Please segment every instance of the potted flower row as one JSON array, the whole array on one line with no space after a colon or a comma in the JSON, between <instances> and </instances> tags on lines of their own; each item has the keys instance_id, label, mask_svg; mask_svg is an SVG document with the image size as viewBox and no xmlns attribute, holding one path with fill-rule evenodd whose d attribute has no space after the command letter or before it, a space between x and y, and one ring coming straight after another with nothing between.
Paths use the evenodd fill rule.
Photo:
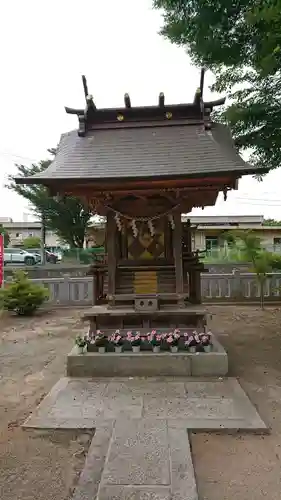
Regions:
<instances>
[{"instance_id":1,"label":"potted flower row","mask_svg":"<svg viewBox=\"0 0 281 500\"><path fill-rule=\"evenodd\" d=\"M184 333L184 337L185 339L184 343L185 345L191 353L196 353L200 348L204 350L206 352L210 352L212 348L211 337L211 332L205 333L197 333L195 330L190 336L188 333Z\"/></svg>"},{"instance_id":2,"label":"potted flower row","mask_svg":"<svg viewBox=\"0 0 281 500\"><path fill-rule=\"evenodd\" d=\"M141 336L139 332L133 333L131 331L127 332L126 338L121 336L118 329L108 340L114 345L116 352L122 352L122 347L124 340L128 342L131 346L134 353L140 352L142 342L143 343L148 342L152 347L153 352L159 353L161 348L162 343L166 341L167 344L170 348L171 352L177 352L178 348L178 343L180 338L180 334L178 330L175 331L168 334L163 334L159 333L155 330L146 334L146 335Z\"/></svg>"},{"instance_id":3,"label":"potted flower row","mask_svg":"<svg viewBox=\"0 0 281 500\"><path fill-rule=\"evenodd\" d=\"M142 342L143 343L149 343L152 347L153 352L158 353L160 352L162 346L168 346L171 352L177 352L181 335L180 330L176 329L174 331L167 333L159 333L155 330L141 336L139 332L134 333L130 331L123 337L118 329L109 337L108 337L98 330L96 337L90 339L85 337L80 336L76 337L76 343L80 352L83 353L89 344L93 345L97 348L99 353L105 353L106 348L109 344L113 345L116 353L121 353L125 341L130 344L134 353L140 352ZM192 354L199 350L207 352L210 352L212 346L211 341L211 332L207 333L197 333L195 330L190 336L187 332L183 333L184 345Z\"/></svg>"}]
</instances>

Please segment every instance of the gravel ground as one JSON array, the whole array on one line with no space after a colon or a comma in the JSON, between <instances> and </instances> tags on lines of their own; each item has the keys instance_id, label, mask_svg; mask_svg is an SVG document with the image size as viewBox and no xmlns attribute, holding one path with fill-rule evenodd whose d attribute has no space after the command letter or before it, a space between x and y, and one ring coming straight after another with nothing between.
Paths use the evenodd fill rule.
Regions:
<instances>
[{"instance_id":1,"label":"gravel ground","mask_svg":"<svg viewBox=\"0 0 281 500\"><path fill-rule=\"evenodd\" d=\"M281 448L281 310L274 308L269 308L262 312L259 308L240 307L213 307L209 309L213 315L210 325L213 331L217 333L221 342L228 351L230 363L230 375L236 376L263 418L271 426L271 436L243 435L232 436L228 435L198 434L192 436L192 449L200 496L200 500L260 500L265 499L280 500Z\"/></svg>"},{"instance_id":2,"label":"gravel ground","mask_svg":"<svg viewBox=\"0 0 281 500\"><path fill-rule=\"evenodd\" d=\"M1 343L0 358L0 500L63 500L71 497L72 491L83 465L91 437L84 433L74 433L70 431L57 432L25 432L19 427L26 417L64 373L65 367L65 356L72 346L73 338L81 329L78 319L78 311L64 311L32 319L4 318L0 319Z\"/></svg>"},{"instance_id":3,"label":"gravel ground","mask_svg":"<svg viewBox=\"0 0 281 500\"><path fill-rule=\"evenodd\" d=\"M79 320L80 310L64 310L46 314L32 319L0 318L0 480L0 500L68 500L83 464L91 436L86 434L67 431L43 433L22 431L20 425L65 371L66 354L72 346L75 335L83 330ZM229 352L231 375L238 377L242 385L258 409L261 416L272 428L271 436L198 434L192 436L192 448L200 495L200 500L243 500L280 499L281 417L281 354L280 350L281 310L272 307L264 311L253 307L239 307L215 306L209 308L211 314L210 325Z\"/></svg>"}]
</instances>

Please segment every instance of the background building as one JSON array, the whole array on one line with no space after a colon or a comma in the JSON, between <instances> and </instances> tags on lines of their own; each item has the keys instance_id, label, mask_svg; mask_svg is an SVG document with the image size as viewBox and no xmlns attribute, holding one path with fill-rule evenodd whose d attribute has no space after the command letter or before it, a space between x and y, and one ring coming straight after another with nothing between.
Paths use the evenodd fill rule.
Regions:
<instances>
[{"instance_id":1,"label":"background building","mask_svg":"<svg viewBox=\"0 0 281 500\"><path fill-rule=\"evenodd\" d=\"M236 230L249 230L254 231L257 237L261 239L262 246L270 251L281 251L281 226L271 226L265 225L265 221L264 216L260 215L250 216L245 215L241 216L183 216L183 220L190 219L192 224L197 226L197 230L195 233L195 240L193 241L194 249L212 251L224 246L226 233L235 231Z\"/></svg>"},{"instance_id":2,"label":"background building","mask_svg":"<svg viewBox=\"0 0 281 500\"><path fill-rule=\"evenodd\" d=\"M16 247L21 246L26 238L31 237L41 238L42 231L40 222L22 222L14 221L11 219L0 218L0 222L9 234L10 238L10 246ZM46 231L45 242L47 247L53 247L60 246L60 241L55 233L51 231Z\"/></svg>"},{"instance_id":3,"label":"background building","mask_svg":"<svg viewBox=\"0 0 281 500\"><path fill-rule=\"evenodd\" d=\"M261 240L263 246L270 251L276 251L281 253L281 226L266 226L264 216L260 215L226 216L194 216L182 215L183 222L190 218L192 225L197 226L197 231L194 232L193 245L193 249L205 250L212 252L224 246L225 240L225 233L236 229L243 230L253 230ZM10 246L21 246L25 238L30 237L41 237L41 222L15 222L9 218L0 218L0 222L8 232L10 236ZM105 237L105 226L103 221L93 222L89 230L86 238L87 246L103 245ZM46 231L46 247L53 247L61 246L61 242L55 233L51 231Z\"/></svg>"},{"instance_id":4,"label":"background building","mask_svg":"<svg viewBox=\"0 0 281 500\"><path fill-rule=\"evenodd\" d=\"M193 245L193 249L206 250L210 252L215 251L219 248L223 247L225 243L225 233L237 230L251 230L255 231L256 236L260 238L263 246L270 251L281 251L281 226L266 226L264 216L260 215L226 216L196 216L182 215L183 222L190 218L192 225L197 226L197 230L194 232ZM88 238L89 244L103 245L105 237L105 233L104 224L100 222L93 224L89 231Z\"/></svg>"}]
</instances>

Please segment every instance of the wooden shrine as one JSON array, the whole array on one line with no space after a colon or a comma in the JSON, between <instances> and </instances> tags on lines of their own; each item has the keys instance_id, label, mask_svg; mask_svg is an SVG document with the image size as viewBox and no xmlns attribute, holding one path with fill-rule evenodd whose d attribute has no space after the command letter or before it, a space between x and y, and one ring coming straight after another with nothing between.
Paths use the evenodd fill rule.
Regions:
<instances>
[{"instance_id":1,"label":"wooden shrine","mask_svg":"<svg viewBox=\"0 0 281 500\"><path fill-rule=\"evenodd\" d=\"M42 184L48 187L53 196L77 196L90 206L94 214L106 216L106 255L102 262L93 263L90 271L93 275L95 291L95 303L86 316L92 319L92 333L97 328L138 328L181 326L196 326L204 321L204 314L201 309L200 275L203 265L193 244L195 228L181 222L181 213L188 213L195 207L203 207L215 204L219 192L223 192L225 200L230 189L237 189L237 181L244 174L254 173L258 170L245 162L238 156L227 126L211 122L211 113L215 107L224 104L224 99L204 103L203 96L204 71L202 70L200 84L191 103L171 105L166 103L164 94L160 92L157 106L134 107L128 94L124 95L124 107L99 109L88 91L86 79L83 77L86 106L80 109L66 108L66 113L78 115L79 129L63 134L54 161L44 172L25 179L16 179L17 183L32 184Z\"/></svg>"}]
</instances>

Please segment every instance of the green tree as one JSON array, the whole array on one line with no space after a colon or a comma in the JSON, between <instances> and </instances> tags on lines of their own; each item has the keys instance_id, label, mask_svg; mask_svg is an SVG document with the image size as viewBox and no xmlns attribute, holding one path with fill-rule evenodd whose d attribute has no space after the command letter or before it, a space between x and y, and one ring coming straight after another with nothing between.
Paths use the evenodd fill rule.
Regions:
<instances>
[{"instance_id":1,"label":"green tree","mask_svg":"<svg viewBox=\"0 0 281 500\"><path fill-rule=\"evenodd\" d=\"M60 199L50 196L46 187L39 185L19 185L15 183L13 174L8 177L9 182L7 187L30 202L34 212L39 219L44 221L46 228L55 232L62 241L68 244L72 247L77 247L82 248L91 216L91 212L86 208L80 199L70 196ZM27 177L45 170L50 164L52 160L43 160L36 164L32 164L31 166L17 165L17 177ZM48 150L50 154L55 155L55 149Z\"/></svg>"},{"instance_id":2,"label":"green tree","mask_svg":"<svg viewBox=\"0 0 281 500\"><path fill-rule=\"evenodd\" d=\"M23 240L23 247L26 249L38 248L39 249L41 245L41 241L39 237L28 237Z\"/></svg>"},{"instance_id":3,"label":"green tree","mask_svg":"<svg viewBox=\"0 0 281 500\"><path fill-rule=\"evenodd\" d=\"M8 247L8 246L10 242L10 237L8 231L4 228L2 224L0 224L0 235L1 233L4 237L4 247Z\"/></svg>"},{"instance_id":4,"label":"green tree","mask_svg":"<svg viewBox=\"0 0 281 500\"><path fill-rule=\"evenodd\" d=\"M264 309L265 284L269 273L276 269L276 270L281 268L281 261L280 257L263 249L261 243L261 239L255 235L252 231L237 231L233 233L239 245L240 242L240 250L246 261L250 263L253 271L256 275L260 288L260 304L262 309Z\"/></svg>"},{"instance_id":5,"label":"green tree","mask_svg":"<svg viewBox=\"0 0 281 500\"><path fill-rule=\"evenodd\" d=\"M265 219L263 223L264 226L281 226L281 221L275 220L276 219L267 218L269 219Z\"/></svg>"},{"instance_id":6,"label":"green tree","mask_svg":"<svg viewBox=\"0 0 281 500\"><path fill-rule=\"evenodd\" d=\"M12 282L0 290L0 302L5 310L14 312L18 315L25 316L31 315L46 301L49 296L49 292L44 286L33 283L28 277L28 273L21 270L14 272Z\"/></svg>"},{"instance_id":7,"label":"green tree","mask_svg":"<svg viewBox=\"0 0 281 500\"><path fill-rule=\"evenodd\" d=\"M281 160L281 108L280 104L281 92L281 0L263 0L154 0L155 7L162 9L164 16L164 25L161 33L174 43L186 47L194 63L210 69L215 73L216 79L214 90L226 93L230 98L230 105L216 115L217 119L230 125L237 146L240 150L251 148L251 162L266 169L279 167Z\"/></svg>"}]
</instances>

